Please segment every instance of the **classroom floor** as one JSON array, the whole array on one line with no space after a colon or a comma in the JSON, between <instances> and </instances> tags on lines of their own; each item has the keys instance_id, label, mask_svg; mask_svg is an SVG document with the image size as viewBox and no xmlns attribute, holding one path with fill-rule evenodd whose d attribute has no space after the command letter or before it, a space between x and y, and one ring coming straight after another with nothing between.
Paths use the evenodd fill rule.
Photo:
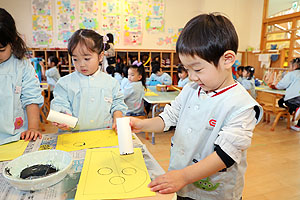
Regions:
<instances>
[{"instance_id":1,"label":"classroom floor","mask_svg":"<svg viewBox=\"0 0 300 200\"><path fill-rule=\"evenodd\" d=\"M245 179L245 186L243 194L243 200L283 200L287 199L292 200L300 200L300 133L286 128L286 120L280 120L274 131L270 131L271 125L261 122L255 129L251 147L248 150L248 166ZM150 140L146 140L144 133L138 134L138 136L162 167L167 171L169 162L170 139L174 133L174 131L162 133L156 133L156 144L152 145ZM46 131L42 133L53 133L57 131L57 127L53 127L50 123L46 127ZM270 121L274 120L272 117Z\"/></svg>"}]
</instances>

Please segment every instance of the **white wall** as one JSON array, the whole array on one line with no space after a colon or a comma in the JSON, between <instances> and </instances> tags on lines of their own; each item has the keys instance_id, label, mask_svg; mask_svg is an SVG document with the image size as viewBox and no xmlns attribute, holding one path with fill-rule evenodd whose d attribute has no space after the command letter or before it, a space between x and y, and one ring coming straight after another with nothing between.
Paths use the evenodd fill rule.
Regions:
<instances>
[{"instance_id":1,"label":"white wall","mask_svg":"<svg viewBox=\"0 0 300 200\"><path fill-rule=\"evenodd\" d=\"M186 24L188 20L197 15L203 13L220 12L226 15L233 23L239 35L239 50L244 50L249 47L259 48L261 30L263 6L263 0L218 0L165 0L165 21L166 33L169 28L178 27L182 27ZM32 35L31 1L32 0L0 0L0 7L4 8L11 13L15 20L20 33L25 35L28 46L32 47L31 41ZM157 46L156 43L163 34L150 34L144 31L143 38L143 45L134 47L119 45L115 48L125 48L156 49L173 49L169 46Z\"/></svg>"}]
</instances>

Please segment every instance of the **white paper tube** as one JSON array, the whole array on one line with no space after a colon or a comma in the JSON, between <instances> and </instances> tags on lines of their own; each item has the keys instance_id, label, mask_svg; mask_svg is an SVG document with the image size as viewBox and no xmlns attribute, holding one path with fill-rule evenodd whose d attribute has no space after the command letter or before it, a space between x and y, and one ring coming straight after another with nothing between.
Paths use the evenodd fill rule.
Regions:
<instances>
[{"instance_id":1,"label":"white paper tube","mask_svg":"<svg viewBox=\"0 0 300 200\"><path fill-rule=\"evenodd\" d=\"M62 113L52 110L50 110L50 111L47 118L48 121L54 122L62 124L65 124L72 128L74 128L76 126L78 119L78 118Z\"/></svg>"},{"instance_id":2,"label":"white paper tube","mask_svg":"<svg viewBox=\"0 0 300 200\"><path fill-rule=\"evenodd\" d=\"M118 135L119 149L121 155L125 155L134 153L133 146L132 136L130 124L130 118L128 117L124 117L122 118L118 118L116 119Z\"/></svg>"}]
</instances>

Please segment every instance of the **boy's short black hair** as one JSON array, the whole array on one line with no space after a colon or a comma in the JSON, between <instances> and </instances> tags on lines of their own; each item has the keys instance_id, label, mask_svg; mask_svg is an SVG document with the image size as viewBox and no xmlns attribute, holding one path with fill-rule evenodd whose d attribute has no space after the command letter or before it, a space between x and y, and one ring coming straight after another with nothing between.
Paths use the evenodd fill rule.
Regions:
<instances>
[{"instance_id":1,"label":"boy's short black hair","mask_svg":"<svg viewBox=\"0 0 300 200\"><path fill-rule=\"evenodd\" d=\"M50 56L48 59L51 61L49 62L54 62L55 66L57 66L59 62L58 58L55 56Z\"/></svg>"},{"instance_id":2,"label":"boy's short black hair","mask_svg":"<svg viewBox=\"0 0 300 200\"><path fill-rule=\"evenodd\" d=\"M114 66L110 66L112 65L108 66L107 65L106 72L111 75L113 76L111 77L114 77L114 73L115 71Z\"/></svg>"},{"instance_id":3,"label":"boy's short black hair","mask_svg":"<svg viewBox=\"0 0 300 200\"><path fill-rule=\"evenodd\" d=\"M237 34L233 25L228 18L219 14L215 13L209 14L202 14L195 17L188 22L185 26L177 41L176 45L176 49L177 53L185 55L195 56L196 55L210 63L212 62L215 66L218 66L219 59L227 50L231 50L237 53L238 45L238 38Z\"/></svg>"},{"instance_id":4,"label":"boy's short black hair","mask_svg":"<svg viewBox=\"0 0 300 200\"><path fill-rule=\"evenodd\" d=\"M151 61L152 73L154 73L155 74L160 71L161 67L159 62L155 61L153 61L152 63Z\"/></svg>"},{"instance_id":5,"label":"boy's short black hair","mask_svg":"<svg viewBox=\"0 0 300 200\"><path fill-rule=\"evenodd\" d=\"M177 72L180 73L184 72L183 71L187 73L187 71L181 63L179 64L178 64L177 68Z\"/></svg>"},{"instance_id":6,"label":"boy's short black hair","mask_svg":"<svg viewBox=\"0 0 300 200\"><path fill-rule=\"evenodd\" d=\"M244 66L240 66L237 68L237 72L238 71L242 70L243 72Z\"/></svg>"}]
</instances>

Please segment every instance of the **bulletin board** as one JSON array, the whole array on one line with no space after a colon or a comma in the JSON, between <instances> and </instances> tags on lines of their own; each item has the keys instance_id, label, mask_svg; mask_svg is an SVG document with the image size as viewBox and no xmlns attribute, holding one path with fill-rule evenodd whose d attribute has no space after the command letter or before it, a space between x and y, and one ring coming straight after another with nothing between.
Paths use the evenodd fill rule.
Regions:
<instances>
[{"instance_id":1,"label":"bulletin board","mask_svg":"<svg viewBox=\"0 0 300 200\"><path fill-rule=\"evenodd\" d=\"M42 1L38 0L31 0L32 20L32 44L34 47L57 48L66 48L68 40L75 31L81 28L86 29L91 29L96 31L102 35L109 33L114 35L115 48L126 47L136 48L142 45L145 40L155 37L155 42L153 48L167 47L173 49L181 31L181 28L165 27L165 0L46 0Z\"/></svg>"}]
</instances>

